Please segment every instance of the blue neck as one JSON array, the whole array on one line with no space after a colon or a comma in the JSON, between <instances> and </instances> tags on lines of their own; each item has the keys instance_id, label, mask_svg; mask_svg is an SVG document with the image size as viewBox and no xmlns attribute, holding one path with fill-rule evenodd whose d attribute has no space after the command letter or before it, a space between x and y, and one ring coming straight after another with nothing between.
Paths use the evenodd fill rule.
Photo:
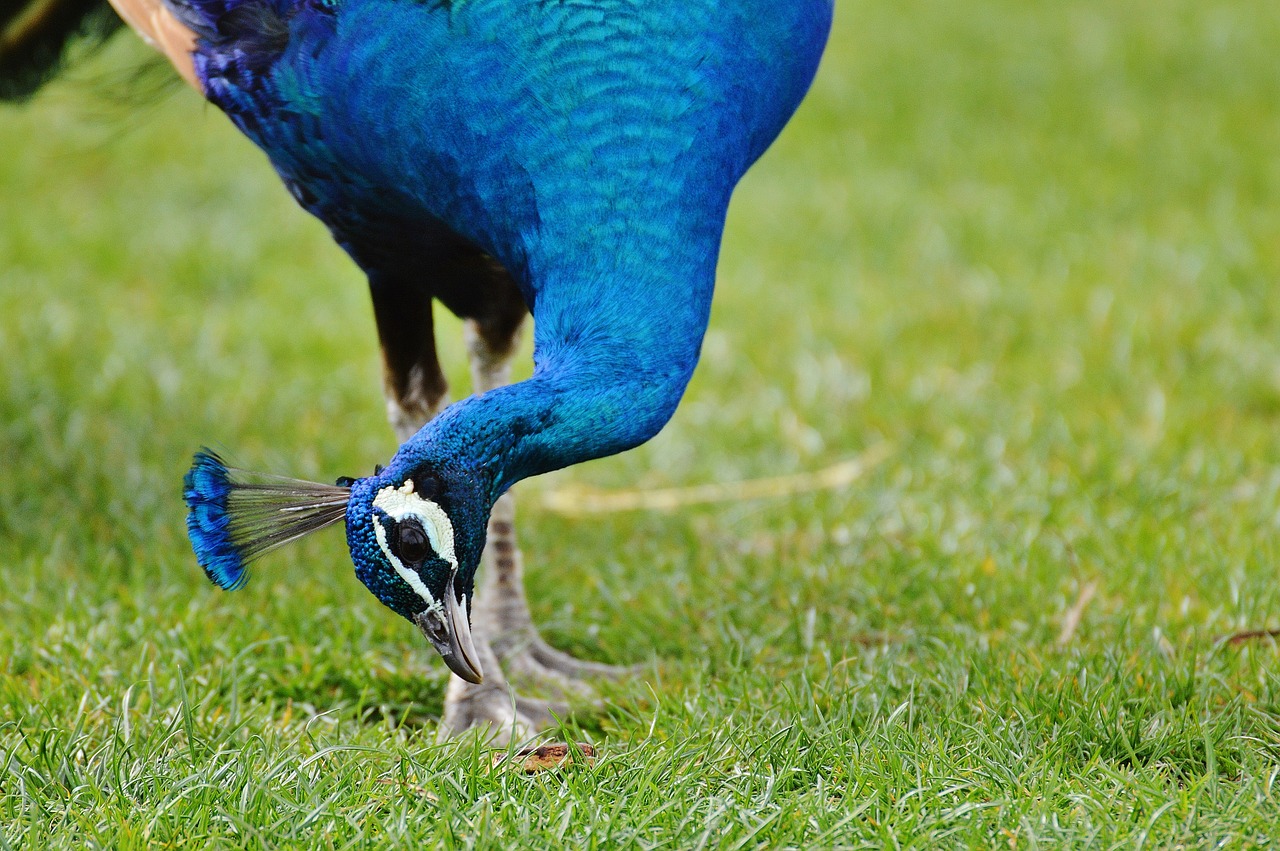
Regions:
<instances>
[{"instance_id":1,"label":"blue neck","mask_svg":"<svg viewBox=\"0 0 1280 851\"><path fill-rule=\"evenodd\" d=\"M703 240L669 240L666 247L650 247L639 255L656 264L643 269L635 262L636 252L624 250L613 258L632 258L627 266L563 277L549 272L537 289L534 306L534 373L530 379L463 400L443 411L400 449L391 466L411 468L423 460L467 469L482 480L492 501L521 479L633 448L654 436L672 416L696 366L709 315L724 206L719 215L702 227ZM590 297L607 292L608 299Z\"/></svg>"}]
</instances>

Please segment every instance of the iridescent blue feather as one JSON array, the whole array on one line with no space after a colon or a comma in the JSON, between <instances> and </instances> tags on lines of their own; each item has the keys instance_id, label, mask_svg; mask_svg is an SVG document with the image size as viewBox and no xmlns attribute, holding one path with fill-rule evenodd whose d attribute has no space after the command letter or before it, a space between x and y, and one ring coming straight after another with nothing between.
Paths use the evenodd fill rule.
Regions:
<instances>
[{"instance_id":1,"label":"iridescent blue feather","mask_svg":"<svg viewBox=\"0 0 1280 851\"><path fill-rule=\"evenodd\" d=\"M227 467L217 455L207 450L203 450L195 455L193 465L184 478L184 497L189 509L187 521L188 533L199 563L213 582L226 590L238 588L246 578L244 561L230 542L227 500L230 490Z\"/></svg>"}]
</instances>

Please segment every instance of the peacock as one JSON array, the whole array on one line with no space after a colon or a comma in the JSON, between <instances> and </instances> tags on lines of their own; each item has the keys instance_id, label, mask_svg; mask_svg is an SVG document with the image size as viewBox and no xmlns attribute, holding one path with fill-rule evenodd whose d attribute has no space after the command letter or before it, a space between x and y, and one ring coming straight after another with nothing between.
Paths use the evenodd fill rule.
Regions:
<instances>
[{"instance_id":1,"label":"peacock","mask_svg":"<svg viewBox=\"0 0 1280 851\"><path fill-rule=\"evenodd\" d=\"M518 678L570 695L617 669L571 657L547 645L529 619L511 487L523 479L632 448L652 438L672 416L697 363L708 319L726 210L735 184L782 130L811 85L830 29L834 0L110 0L118 17L100 0L22 0L0 7L0 98L27 98L57 70L72 43L106 38L122 18L264 152L297 203L322 221L367 277L381 347L387 412L400 449L371 475L322 484L255 473L230 466L216 452L200 450L184 482L189 534L198 561L217 586L237 588L256 557L341 520L357 577L381 602L418 627L451 669L441 728L445 736L484 726L497 739L524 738L551 724L558 705L516 694L508 684ZM474 393L452 404L436 350L432 319L436 302L463 319ZM510 384L509 367L531 314L535 366L529 379Z\"/></svg>"}]
</instances>

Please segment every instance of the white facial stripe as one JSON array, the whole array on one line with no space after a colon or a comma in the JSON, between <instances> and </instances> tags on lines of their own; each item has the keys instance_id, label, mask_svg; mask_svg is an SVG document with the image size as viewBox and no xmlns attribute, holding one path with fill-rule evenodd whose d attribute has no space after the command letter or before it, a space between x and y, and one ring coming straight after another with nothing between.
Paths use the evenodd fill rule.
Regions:
<instances>
[{"instance_id":1,"label":"white facial stripe","mask_svg":"<svg viewBox=\"0 0 1280 851\"><path fill-rule=\"evenodd\" d=\"M456 569L457 563L455 553L453 524L440 505L416 495L413 483L409 478L401 488L387 487L378 492L373 502L374 506L380 509L397 522L410 515L415 516L421 521L434 551Z\"/></svg>"},{"instance_id":2,"label":"white facial stripe","mask_svg":"<svg viewBox=\"0 0 1280 851\"><path fill-rule=\"evenodd\" d=\"M398 557L392 552L384 529L381 523L374 517L373 524L376 539L380 547L397 573L427 604L429 609L439 606L417 573L405 567Z\"/></svg>"},{"instance_id":3,"label":"white facial stripe","mask_svg":"<svg viewBox=\"0 0 1280 851\"><path fill-rule=\"evenodd\" d=\"M434 551L457 571L458 567L455 552L453 526L446 513L435 503L420 497L415 493L412 480L406 480L401 488L387 487L378 492L373 502L374 506L380 509L396 522L411 516L419 519ZM392 551L382 524L374 517L373 522L376 540L397 574L432 608L440 607L417 573L406 567Z\"/></svg>"}]
</instances>

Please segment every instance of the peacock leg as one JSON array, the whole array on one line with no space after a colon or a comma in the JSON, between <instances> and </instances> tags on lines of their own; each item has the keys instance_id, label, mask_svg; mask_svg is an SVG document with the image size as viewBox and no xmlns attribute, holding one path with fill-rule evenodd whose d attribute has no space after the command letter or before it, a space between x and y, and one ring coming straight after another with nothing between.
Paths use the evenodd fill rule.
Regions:
<instances>
[{"instance_id":1,"label":"peacock leg","mask_svg":"<svg viewBox=\"0 0 1280 851\"><path fill-rule=\"evenodd\" d=\"M370 275L370 285L384 362L384 390L389 420L398 440L403 444L447 404L448 385L438 363L432 326L431 296L419 287L390 277ZM537 700L518 697L510 688L483 629L475 629L473 637L485 677L483 684L471 685L452 675L447 690L440 734L442 738L457 736L473 728L486 729L485 734L496 744L525 739L554 724L554 714L564 715L567 708Z\"/></svg>"},{"instance_id":2,"label":"peacock leg","mask_svg":"<svg viewBox=\"0 0 1280 851\"><path fill-rule=\"evenodd\" d=\"M628 674L632 669L580 660L552 647L542 638L533 624L524 588L523 559L516 540L514 495L509 492L497 500L490 517L486 545L480 570L480 585L472 611L473 632L484 634L493 652L509 677L566 696L590 694L584 681ZM471 365L474 392L481 393L509 383L510 364L519 336L519 329L495 343L476 321L467 321L465 328L467 348Z\"/></svg>"}]
</instances>

